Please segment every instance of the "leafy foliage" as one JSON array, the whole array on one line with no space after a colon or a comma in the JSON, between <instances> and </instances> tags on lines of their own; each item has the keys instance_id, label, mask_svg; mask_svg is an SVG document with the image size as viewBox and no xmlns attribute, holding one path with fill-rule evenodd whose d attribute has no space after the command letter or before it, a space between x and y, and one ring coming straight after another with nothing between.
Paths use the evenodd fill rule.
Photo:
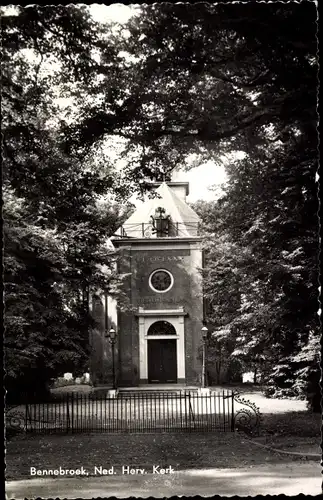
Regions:
<instances>
[{"instance_id":1,"label":"leafy foliage","mask_svg":"<svg viewBox=\"0 0 323 500\"><path fill-rule=\"evenodd\" d=\"M205 222L206 265L204 271L205 296L208 302L208 317L214 329L214 338L227 344L231 342L231 355L243 361L249 369L256 367L262 371L269 388L268 394L282 395L306 395L319 401L319 323L317 314L318 308L318 229L317 212L318 206L315 182L316 164L302 158L300 150L287 144L279 146L279 150L268 150L256 159L250 157L228 168L229 179L225 195L212 205L207 207L197 204L195 208ZM302 134L301 143L308 138Z\"/></svg>"},{"instance_id":2,"label":"leafy foliage","mask_svg":"<svg viewBox=\"0 0 323 500\"><path fill-rule=\"evenodd\" d=\"M72 125L70 129L72 143L85 146L99 138L114 135L122 136L127 143L124 152L128 159L127 173L137 180L155 176L163 169L170 171L177 165L184 165L191 153L197 154L200 161L237 149L252 150L267 141L264 126L273 125L276 134L283 137L291 123L297 128L300 122L315 134L313 116L316 100L315 78L316 72L315 6L304 2L300 4L242 4L226 5L156 4L142 7L141 15L132 17L124 30L129 36L118 37L119 53L110 52L114 39L110 32L105 34L109 42L95 44L101 59L99 77L91 86L86 86L84 93L93 98L82 107L79 123Z\"/></svg>"},{"instance_id":3,"label":"leafy foliage","mask_svg":"<svg viewBox=\"0 0 323 500\"><path fill-rule=\"evenodd\" d=\"M89 353L89 329L95 325L88 306L91 295L107 290L118 295L121 279L116 274L115 267L116 255L107 247L107 240L122 223L132 209L131 205L117 201L125 190L120 185L118 173L114 172L111 164L97 165L91 148L82 158L70 152L59 124L52 118L59 115L59 108L51 89L57 75L49 73L41 76L36 60L27 59L23 51L31 46L41 53L41 58L57 56L64 70L71 68L78 72L82 57L86 60L89 48L83 43L89 21L82 11L73 7L43 8L36 6L32 8L18 8L18 16L4 16L4 90L3 95L4 211L5 267L6 387L9 392L44 390L51 378L65 371L81 372L87 370ZM74 39L72 27L78 32Z\"/></svg>"}]
</instances>

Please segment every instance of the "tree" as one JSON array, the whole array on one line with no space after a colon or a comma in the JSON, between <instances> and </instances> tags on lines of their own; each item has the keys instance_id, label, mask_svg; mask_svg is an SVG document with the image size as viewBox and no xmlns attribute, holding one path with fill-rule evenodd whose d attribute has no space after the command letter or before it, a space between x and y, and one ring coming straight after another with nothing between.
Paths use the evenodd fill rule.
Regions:
<instances>
[{"instance_id":1,"label":"tree","mask_svg":"<svg viewBox=\"0 0 323 500\"><path fill-rule=\"evenodd\" d=\"M24 391L40 392L44 390L51 378L65 371L83 371L87 369L89 353L89 331L94 325L89 309L89 298L93 293L112 288L117 294L120 280L115 271L116 256L107 249L106 241L127 217L131 208L129 204L118 201L125 190L110 163L98 164L92 148L81 158L69 151L58 120L53 120L60 112L52 87L58 75L41 73L41 64L34 58L26 60L24 51L32 46L42 59L58 56L62 72L69 68L77 73L83 57L87 61L89 48L85 41L88 22L81 8L36 8L18 8L18 16L4 16L4 77L3 110L4 201L5 329L6 387L10 395Z\"/></svg>"},{"instance_id":2,"label":"tree","mask_svg":"<svg viewBox=\"0 0 323 500\"><path fill-rule=\"evenodd\" d=\"M4 257L5 307L5 318L6 334L5 338L6 386L9 393L16 390L25 391L32 388L36 393L58 371L68 367L81 368L86 363L87 328L89 324L89 319L81 307L68 308L69 301L65 294L68 288L63 285L62 274L66 262L55 231L39 227L26 217L26 209L22 199L18 199L10 190L5 190L4 221L5 253Z\"/></svg>"},{"instance_id":3,"label":"tree","mask_svg":"<svg viewBox=\"0 0 323 500\"><path fill-rule=\"evenodd\" d=\"M228 168L229 179L225 195L205 211L203 206L196 205L196 209L205 222L206 244L206 265L204 271L204 286L209 305L209 317L214 328L214 338L232 342L231 356L235 356L248 365L258 366L265 374L270 393L278 395L309 395L314 408L318 409L320 397L318 372L319 344L318 299L317 295L318 279L318 247L317 200L315 180L316 165L308 159L303 134L297 140L291 144L275 144L275 149L269 149L257 158L249 157Z\"/></svg>"}]
</instances>

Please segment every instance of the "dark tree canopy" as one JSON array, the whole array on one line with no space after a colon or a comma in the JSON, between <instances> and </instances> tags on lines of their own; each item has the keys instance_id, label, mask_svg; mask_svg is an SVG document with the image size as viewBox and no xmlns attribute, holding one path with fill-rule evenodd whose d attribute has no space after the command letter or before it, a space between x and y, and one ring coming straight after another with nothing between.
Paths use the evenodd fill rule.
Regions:
<instances>
[{"instance_id":1,"label":"dark tree canopy","mask_svg":"<svg viewBox=\"0 0 323 500\"><path fill-rule=\"evenodd\" d=\"M128 141L127 153L139 149L140 159L134 175L144 176L161 168L171 169L184 162L190 152L199 153L202 158L215 157L221 151L242 149L250 152L268 142L266 127L272 126L274 135L286 141L299 130L312 137L316 148L316 11L313 3L303 2L299 4L273 4L269 7L266 3L224 5L156 4L144 7L142 15L131 19L127 27L131 35L118 46L127 56L120 58L117 72L110 55L101 49L101 71L99 83L85 90L97 96L100 92L101 100L93 106L91 102L81 112L81 124L74 124L76 143L85 145L105 135L118 134Z\"/></svg>"}]
</instances>

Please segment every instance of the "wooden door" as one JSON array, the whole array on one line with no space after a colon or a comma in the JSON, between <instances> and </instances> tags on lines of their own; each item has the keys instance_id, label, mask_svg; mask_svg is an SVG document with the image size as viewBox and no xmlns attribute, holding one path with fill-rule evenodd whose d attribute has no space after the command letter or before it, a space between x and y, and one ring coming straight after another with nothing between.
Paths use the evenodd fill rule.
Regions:
<instances>
[{"instance_id":1,"label":"wooden door","mask_svg":"<svg viewBox=\"0 0 323 500\"><path fill-rule=\"evenodd\" d=\"M153 340L148 340L148 379L149 383L177 383L177 367L176 344L176 339L155 339Z\"/></svg>"}]
</instances>

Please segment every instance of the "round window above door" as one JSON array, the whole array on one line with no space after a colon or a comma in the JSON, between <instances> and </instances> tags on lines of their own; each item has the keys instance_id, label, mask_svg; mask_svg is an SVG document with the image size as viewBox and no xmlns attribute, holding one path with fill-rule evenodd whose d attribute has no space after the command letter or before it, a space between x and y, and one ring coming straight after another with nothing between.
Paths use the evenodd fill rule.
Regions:
<instances>
[{"instance_id":1,"label":"round window above door","mask_svg":"<svg viewBox=\"0 0 323 500\"><path fill-rule=\"evenodd\" d=\"M170 290L172 287L174 283L174 279L171 273L168 271L164 269L159 269L157 270L156 270L150 275L149 280L149 285L152 290L158 293L164 293Z\"/></svg>"}]
</instances>

